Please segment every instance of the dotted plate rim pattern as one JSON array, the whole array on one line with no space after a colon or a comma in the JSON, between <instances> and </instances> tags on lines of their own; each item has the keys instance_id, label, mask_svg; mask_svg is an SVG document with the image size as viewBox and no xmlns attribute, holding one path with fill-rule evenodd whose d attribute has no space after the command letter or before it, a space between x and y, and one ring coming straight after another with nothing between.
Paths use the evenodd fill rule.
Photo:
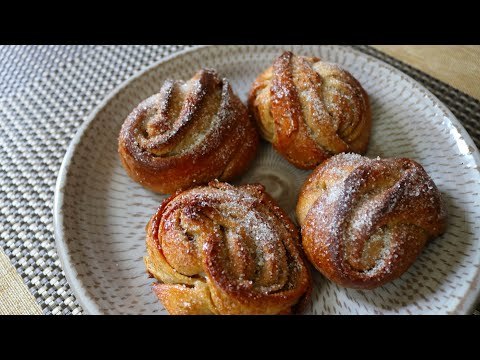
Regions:
<instances>
[{"instance_id":1,"label":"dotted plate rim pattern","mask_svg":"<svg viewBox=\"0 0 480 360\"><path fill-rule=\"evenodd\" d=\"M98 115L109 103L113 101L120 92L125 89L134 81L160 66L174 62L204 49L213 47L199 46L181 51L164 58L147 67L118 86L95 108L85 122L81 125L70 144L64 157L58 176L55 189L54 206L53 210L55 239L58 254L67 279L79 303L87 314L100 314L104 313L90 294L79 276L71 256L66 238L66 232L64 214L65 202L65 188L68 184L72 162L86 132L96 120ZM442 114L445 119L445 125L450 130L456 133L454 142L460 147L460 141L467 145L468 150L465 154L471 156L474 164L473 168L480 172L480 158L478 150L469 135L460 123L446 106L423 86L401 71L371 56L351 48L341 47L342 51L353 54L364 59L375 66L383 69L398 77L411 88L416 90L431 101L436 111ZM461 299L452 313L467 314L472 312L480 293L480 270L477 265L476 272L468 288L461 294L457 294ZM223 50L227 51L229 46L216 46L221 55ZM479 237L480 233L474 234Z\"/></svg>"}]
</instances>

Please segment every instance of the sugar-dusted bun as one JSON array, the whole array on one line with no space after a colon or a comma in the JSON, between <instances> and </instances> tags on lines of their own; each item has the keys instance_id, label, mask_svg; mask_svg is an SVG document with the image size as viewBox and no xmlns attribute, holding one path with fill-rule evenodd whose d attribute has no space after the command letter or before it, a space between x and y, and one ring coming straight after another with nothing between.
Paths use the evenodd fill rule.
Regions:
<instances>
[{"instance_id":1,"label":"sugar-dusted bun","mask_svg":"<svg viewBox=\"0 0 480 360\"><path fill-rule=\"evenodd\" d=\"M419 164L406 158L379 159L371 159L355 154L341 154L331 158L315 169L302 188L297 205L296 213L301 226L303 247L309 259L318 270L329 279L343 286L364 289L371 289L382 285L402 275L412 264L428 241L442 234L446 227L446 209L436 185Z\"/></svg>"},{"instance_id":2,"label":"sugar-dusted bun","mask_svg":"<svg viewBox=\"0 0 480 360\"><path fill-rule=\"evenodd\" d=\"M258 146L258 134L245 106L233 92L227 79L220 79L214 70L200 70L193 78L186 82L178 81L166 81L158 94L152 96L139 104L127 118L120 131L118 151L124 167L131 178L153 191L163 193L172 193L178 189L208 182L216 178L227 181L244 172L256 153Z\"/></svg>"},{"instance_id":3,"label":"sugar-dusted bun","mask_svg":"<svg viewBox=\"0 0 480 360\"><path fill-rule=\"evenodd\" d=\"M159 281L154 286L154 291L170 314L285 314L300 311L309 298L311 286L311 275L302 254L298 231L289 218L275 203L261 185L244 185L237 187L224 183L212 182L207 186L196 187L185 191L180 191L165 200L147 226L147 255L145 262L149 273Z\"/></svg>"},{"instance_id":4,"label":"sugar-dusted bun","mask_svg":"<svg viewBox=\"0 0 480 360\"><path fill-rule=\"evenodd\" d=\"M357 80L348 72L337 65L312 57L297 56L290 52L285 52L275 60L274 64L257 78L251 89L249 97L249 108L257 123L263 138L272 143L275 149L290 162L299 168L312 169L330 156L344 152L364 153L367 149L371 127L371 113L368 95Z\"/></svg>"}]
</instances>

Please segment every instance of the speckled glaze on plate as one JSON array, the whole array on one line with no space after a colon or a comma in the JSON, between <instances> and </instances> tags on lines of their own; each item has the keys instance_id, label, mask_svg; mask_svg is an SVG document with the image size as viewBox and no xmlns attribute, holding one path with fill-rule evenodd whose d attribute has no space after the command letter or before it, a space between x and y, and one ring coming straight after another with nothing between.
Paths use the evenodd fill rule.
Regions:
<instances>
[{"instance_id":1,"label":"speckled glaze on plate","mask_svg":"<svg viewBox=\"0 0 480 360\"><path fill-rule=\"evenodd\" d=\"M450 111L427 90L403 73L380 61L348 47L328 46L216 46L197 48L176 54L153 65L120 86L95 110L79 130L66 153L58 178L55 196L54 217L57 248L68 280L80 304L90 314L166 314L151 290L152 279L147 278L143 261L145 250L145 225L164 197L146 190L129 178L121 166L117 153L117 136L124 119L140 101L157 92L166 78L188 80L200 67L212 67L231 80L234 91L245 101L251 82L284 50L291 50L301 55L314 55L340 64L352 73L362 84L370 96L373 115L372 138L367 156L396 156L409 157L421 163L434 180L446 201L449 213L448 231L428 245L414 264L402 277L380 288L365 291L342 288L314 273L315 287L309 313L318 314L464 314L472 312L480 290L480 155L469 136ZM261 182L293 219L298 190L309 172L296 169L281 157L267 144L263 144L252 168L235 183Z\"/></svg>"}]
</instances>

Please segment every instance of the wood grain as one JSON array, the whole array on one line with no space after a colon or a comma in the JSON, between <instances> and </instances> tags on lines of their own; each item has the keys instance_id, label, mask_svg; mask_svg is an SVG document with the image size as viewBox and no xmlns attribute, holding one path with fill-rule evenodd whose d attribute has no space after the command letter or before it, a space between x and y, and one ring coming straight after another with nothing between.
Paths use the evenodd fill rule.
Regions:
<instances>
[{"instance_id":1,"label":"wood grain","mask_svg":"<svg viewBox=\"0 0 480 360\"><path fill-rule=\"evenodd\" d=\"M480 46L476 45L373 45L373 47L414 67L476 98L480 101Z\"/></svg>"},{"instance_id":2,"label":"wood grain","mask_svg":"<svg viewBox=\"0 0 480 360\"><path fill-rule=\"evenodd\" d=\"M15 269L1 249L0 250L0 315L36 315L43 314L39 306L35 301L34 297L28 291L20 276Z\"/></svg>"}]
</instances>

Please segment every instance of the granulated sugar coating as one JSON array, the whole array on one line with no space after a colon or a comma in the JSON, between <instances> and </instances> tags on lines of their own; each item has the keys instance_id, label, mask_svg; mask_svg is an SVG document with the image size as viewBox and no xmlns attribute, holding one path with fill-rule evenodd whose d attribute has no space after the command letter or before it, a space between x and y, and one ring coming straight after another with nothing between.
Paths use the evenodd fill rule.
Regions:
<instances>
[{"instance_id":1,"label":"granulated sugar coating","mask_svg":"<svg viewBox=\"0 0 480 360\"><path fill-rule=\"evenodd\" d=\"M312 173L301 192L297 212L302 228L302 242L307 255L317 269L329 278L344 286L360 288L374 288L394 279L402 274L413 262L429 239L433 239L445 231L446 223L445 205L436 186L420 165L409 159L370 159L354 154L340 154L328 160Z\"/></svg>"},{"instance_id":2,"label":"granulated sugar coating","mask_svg":"<svg viewBox=\"0 0 480 360\"><path fill-rule=\"evenodd\" d=\"M249 106L258 124L264 138L272 144L278 152L294 165L303 169L312 169L326 159L334 154L345 152L365 153L369 140L371 125L371 111L368 95L357 80L347 71L336 65L323 61L319 58L299 56L287 51L278 57L270 68L257 77L250 91Z\"/></svg>"},{"instance_id":3,"label":"granulated sugar coating","mask_svg":"<svg viewBox=\"0 0 480 360\"><path fill-rule=\"evenodd\" d=\"M247 108L234 93L228 80L220 78L214 70L203 69L197 72L195 76L187 82L169 80L165 81L159 93L150 97L137 106L127 118L122 127L119 138L119 153L125 169L134 180L153 191L170 194L180 188L186 188L196 184L203 184L216 178L226 181L232 180L245 171L255 155L258 147L259 138L253 122L249 117Z\"/></svg>"},{"instance_id":4,"label":"granulated sugar coating","mask_svg":"<svg viewBox=\"0 0 480 360\"><path fill-rule=\"evenodd\" d=\"M199 288L204 289L200 297L206 308L206 313L276 313L293 311L304 302L311 286L310 273L301 255L299 234L292 222L260 185L246 185L237 187L224 183L212 182L207 186L199 187L175 194L165 201L149 224L147 243L149 254L146 260L148 271L161 283L165 293L157 294L167 309L169 305L165 297L179 284L191 286L190 297L198 299ZM180 303L175 302L168 311L175 313Z\"/></svg>"}]
</instances>

